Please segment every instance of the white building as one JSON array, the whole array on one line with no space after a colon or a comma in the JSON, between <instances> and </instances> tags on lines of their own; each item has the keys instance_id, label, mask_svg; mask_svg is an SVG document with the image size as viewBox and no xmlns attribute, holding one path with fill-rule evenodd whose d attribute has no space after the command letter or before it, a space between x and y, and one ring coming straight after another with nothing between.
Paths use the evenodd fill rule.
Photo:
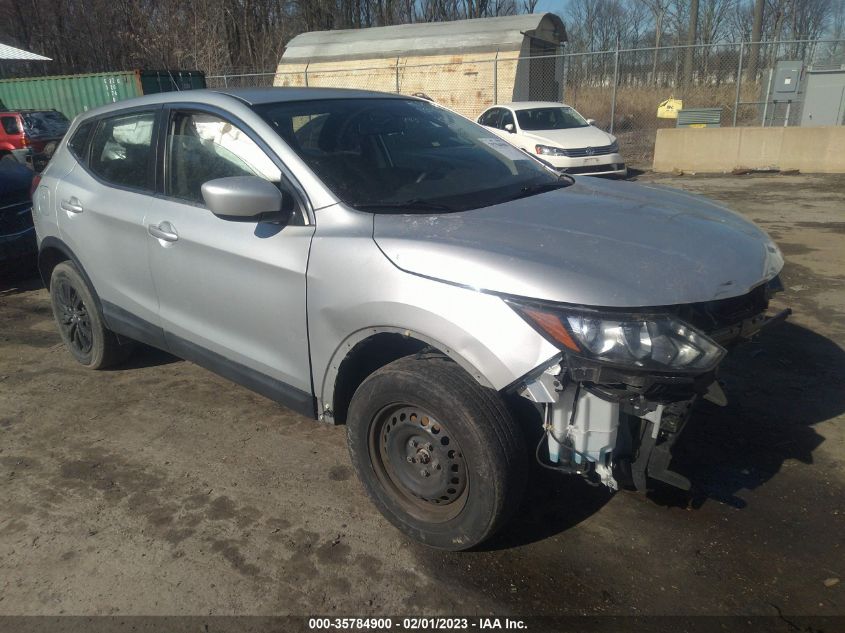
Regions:
<instances>
[{"instance_id":1,"label":"white building","mask_svg":"<svg viewBox=\"0 0 845 633\"><path fill-rule=\"evenodd\" d=\"M301 34L290 41L279 64L274 86L318 86L360 88L410 94L421 92L430 96L436 101L472 118L493 103L523 100L560 100L562 73L561 58L550 57L561 52L566 36L564 24L556 14L544 13L431 23L422 23L349 30L320 31Z\"/></svg>"}]
</instances>

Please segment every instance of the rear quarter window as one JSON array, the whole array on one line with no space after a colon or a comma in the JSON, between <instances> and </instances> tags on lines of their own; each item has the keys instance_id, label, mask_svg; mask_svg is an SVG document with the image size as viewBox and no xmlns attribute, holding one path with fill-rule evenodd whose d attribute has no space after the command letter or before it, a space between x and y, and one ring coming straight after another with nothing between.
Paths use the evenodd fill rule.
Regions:
<instances>
[{"instance_id":1,"label":"rear quarter window","mask_svg":"<svg viewBox=\"0 0 845 633\"><path fill-rule=\"evenodd\" d=\"M91 132L95 125L95 121L86 121L81 124L74 133L68 142L68 149L78 160L84 164L87 162L87 158L86 149Z\"/></svg>"},{"instance_id":2,"label":"rear quarter window","mask_svg":"<svg viewBox=\"0 0 845 633\"><path fill-rule=\"evenodd\" d=\"M149 175L150 161L152 157L152 144L154 125L156 116L156 112L139 112L125 114L101 120L92 138L88 167L95 174L108 183L122 187L141 190L151 190Z\"/></svg>"}]
</instances>

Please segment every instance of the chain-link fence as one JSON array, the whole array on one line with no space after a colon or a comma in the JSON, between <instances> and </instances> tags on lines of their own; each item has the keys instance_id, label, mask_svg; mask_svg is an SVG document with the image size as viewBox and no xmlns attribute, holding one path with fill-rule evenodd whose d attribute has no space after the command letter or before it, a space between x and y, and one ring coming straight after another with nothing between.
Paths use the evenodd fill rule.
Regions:
<instances>
[{"instance_id":1,"label":"chain-link fence","mask_svg":"<svg viewBox=\"0 0 845 633\"><path fill-rule=\"evenodd\" d=\"M678 125L674 118L657 118L658 105L669 98L681 100L685 109L711 108L721 126L793 125L800 121L803 94L800 90L786 100L773 98L772 83L778 61L797 61L804 67L845 68L845 40L800 40L779 42L741 43L610 50L597 52L520 57L515 54L473 54L436 57L323 62L317 64L281 65L276 73L227 74L206 77L211 88L281 86L358 88L410 94L422 94L474 120L488 106L512 101L545 100L564 101L618 137L623 155L634 166L651 166L656 129Z\"/></svg>"}]
</instances>

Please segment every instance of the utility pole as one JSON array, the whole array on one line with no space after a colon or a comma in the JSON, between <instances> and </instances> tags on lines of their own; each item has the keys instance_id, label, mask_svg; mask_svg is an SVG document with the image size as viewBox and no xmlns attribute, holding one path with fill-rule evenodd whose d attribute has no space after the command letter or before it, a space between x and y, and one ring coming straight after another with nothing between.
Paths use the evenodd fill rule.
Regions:
<instances>
[{"instance_id":1,"label":"utility pole","mask_svg":"<svg viewBox=\"0 0 845 633\"><path fill-rule=\"evenodd\" d=\"M759 60L760 42L762 35L762 29L764 6L765 0L755 0L752 31L747 70L747 80L752 81L756 81Z\"/></svg>"},{"instance_id":2,"label":"utility pole","mask_svg":"<svg viewBox=\"0 0 845 633\"><path fill-rule=\"evenodd\" d=\"M684 74L685 84L688 86L692 84L695 45L697 36L699 5L699 0L691 0L690 7L690 14L687 41L688 46L685 51Z\"/></svg>"}]
</instances>

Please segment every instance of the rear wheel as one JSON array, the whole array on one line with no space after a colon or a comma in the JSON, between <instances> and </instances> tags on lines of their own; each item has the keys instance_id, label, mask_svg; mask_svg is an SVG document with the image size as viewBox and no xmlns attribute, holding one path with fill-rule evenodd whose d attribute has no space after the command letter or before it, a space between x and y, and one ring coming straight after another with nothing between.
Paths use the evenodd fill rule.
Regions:
<instances>
[{"instance_id":1,"label":"rear wheel","mask_svg":"<svg viewBox=\"0 0 845 633\"><path fill-rule=\"evenodd\" d=\"M348 415L348 442L353 464L369 495L388 520L412 538L432 547L450 550L468 549L490 537L505 523L521 499L525 477L526 455L521 436L498 393L482 387L455 363L439 355L416 355L400 359L382 368L366 379L353 396Z\"/></svg>"},{"instance_id":2,"label":"rear wheel","mask_svg":"<svg viewBox=\"0 0 845 633\"><path fill-rule=\"evenodd\" d=\"M121 344L116 335L104 325L92 293L84 279L72 262L66 261L58 264L52 271L50 283L50 293L53 312L62 339L69 351L80 364L92 369L102 369L125 360L132 348L131 344Z\"/></svg>"}]
</instances>

